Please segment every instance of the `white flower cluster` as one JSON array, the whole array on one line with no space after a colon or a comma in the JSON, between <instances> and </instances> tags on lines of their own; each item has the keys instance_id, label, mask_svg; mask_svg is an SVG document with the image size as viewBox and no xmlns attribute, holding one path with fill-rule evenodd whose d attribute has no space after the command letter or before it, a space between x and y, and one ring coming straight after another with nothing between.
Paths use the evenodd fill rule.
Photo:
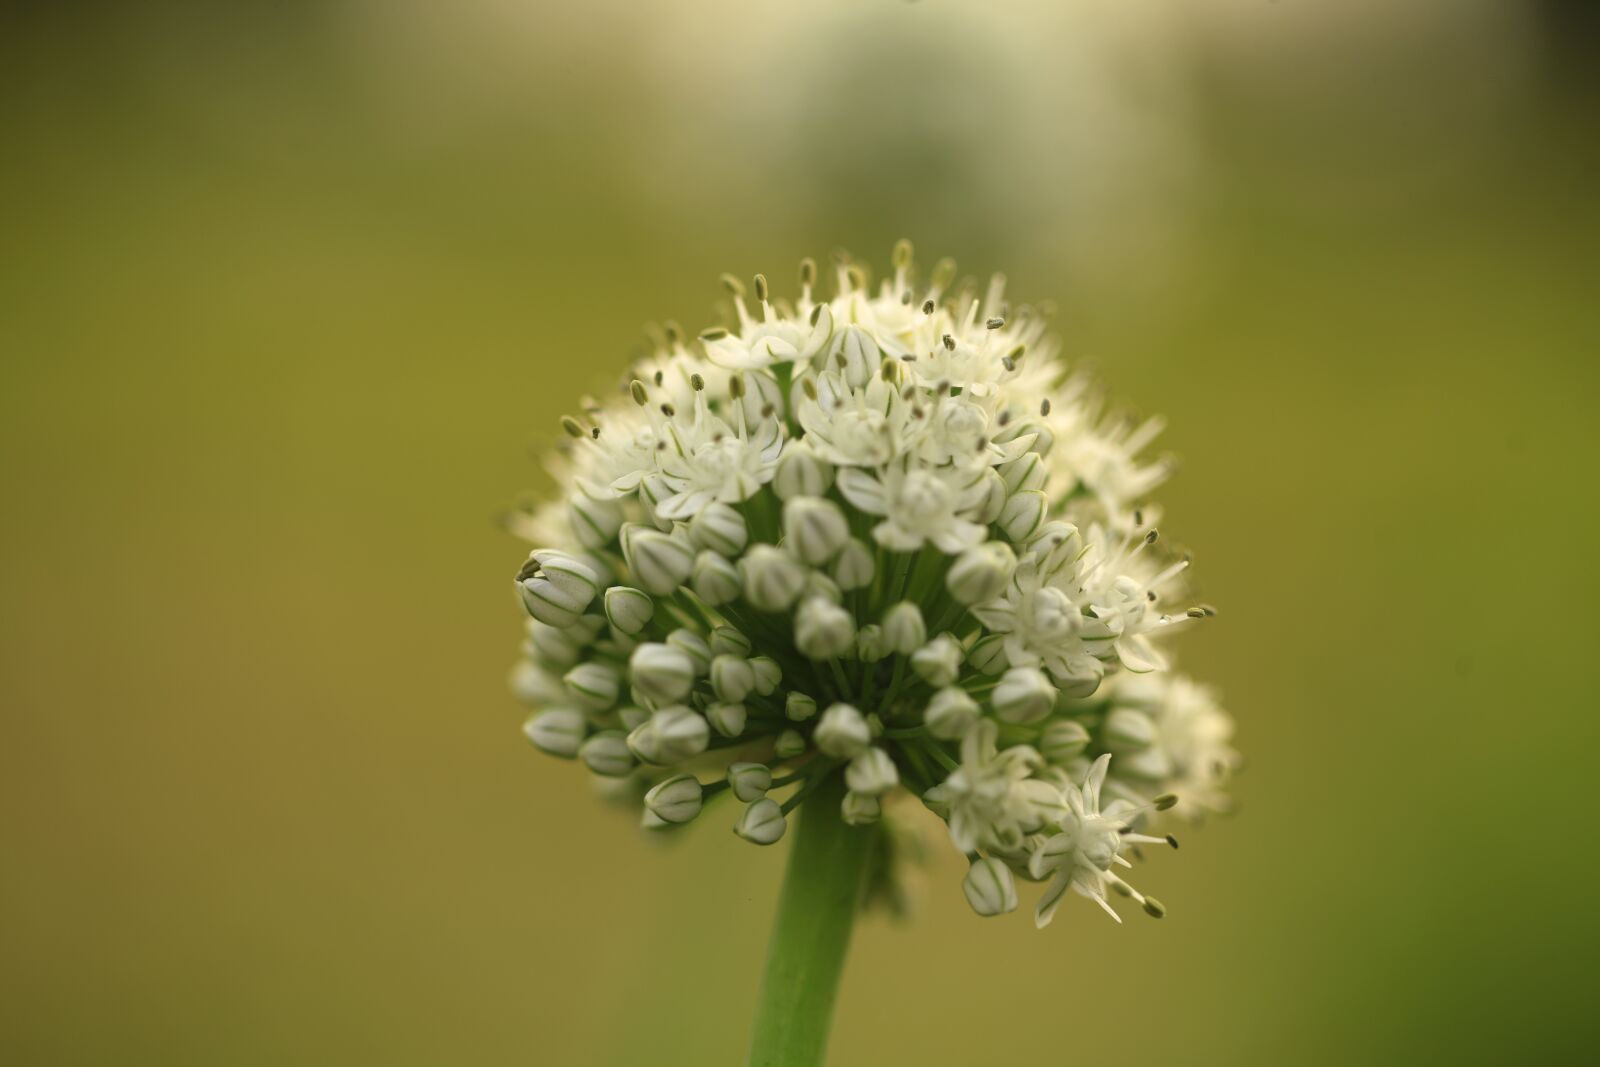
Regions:
<instances>
[{"instance_id":1,"label":"white flower cluster","mask_svg":"<svg viewBox=\"0 0 1600 1067\"><path fill-rule=\"evenodd\" d=\"M734 278L729 324L689 338L670 324L614 400L585 403L554 466L567 497L516 516L517 530L538 545L515 579L531 621L513 687L536 710L525 730L540 749L644 786L645 825L685 824L725 793L741 804L734 831L765 845L783 837L787 816L827 777L843 774L845 821L871 824L902 788L939 815L971 864L963 891L983 916L1016 908L1016 877L1047 883L1035 912L1042 927L1069 887L1112 913L1110 891L1163 911L1119 876L1145 843L1177 843L1149 832L1160 810L1191 818L1226 807L1231 722L1207 690L1170 671L1165 638L1213 611L1175 600L1187 560L1166 550L1145 497L1167 474L1166 463L1139 458L1160 425L1103 415L1091 384L1065 372L1039 312L1006 304L1003 280L957 284L948 260L919 281L904 242L895 249L894 274L873 289L859 263L838 262L832 298L819 296L815 264L803 262L797 301L776 300L757 275L752 300Z\"/></svg>"}]
</instances>

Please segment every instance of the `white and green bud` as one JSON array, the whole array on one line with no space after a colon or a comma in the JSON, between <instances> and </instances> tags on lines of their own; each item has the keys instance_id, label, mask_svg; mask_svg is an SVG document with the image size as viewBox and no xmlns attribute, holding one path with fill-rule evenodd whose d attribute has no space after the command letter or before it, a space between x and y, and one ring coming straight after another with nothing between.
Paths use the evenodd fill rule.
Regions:
<instances>
[{"instance_id":1,"label":"white and green bud","mask_svg":"<svg viewBox=\"0 0 1600 1067\"><path fill-rule=\"evenodd\" d=\"M839 606L819 597L812 597L804 601L796 613L794 635L796 648L810 660L823 660L842 655L851 650L855 636L853 618L850 613Z\"/></svg>"},{"instance_id":2,"label":"white and green bud","mask_svg":"<svg viewBox=\"0 0 1600 1067\"><path fill-rule=\"evenodd\" d=\"M754 675L754 690L760 696L771 696L782 681L782 669L776 661L766 655L750 658L749 663Z\"/></svg>"},{"instance_id":3,"label":"white and green bud","mask_svg":"<svg viewBox=\"0 0 1600 1067\"><path fill-rule=\"evenodd\" d=\"M667 763L680 762L697 756L705 751L709 742L709 726L705 718L688 707L679 705L657 710L653 715L649 724L659 742L659 753Z\"/></svg>"},{"instance_id":4,"label":"white and green bud","mask_svg":"<svg viewBox=\"0 0 1600 1067\"><path fill-rule=\"evenodd\" d=\"M916 674L931 686L941 688L952 684L959 678L963 652L961 644L949 632L938 636L912 654L911 663Z\"/></svg>"},{"instance_id":5,"label":"white and green bud","mask_svg":"<svg viewBox=\"0 0 1600 1067\"><path fill-rule=\"evenodd\" d=\"M740 736L744 731L749 713L743 704L735 703L717 702L711 704L706 710L706 718L710 724L721 736L731 738Z\"/></svg>"},{"instance_id":6,"label":"white and green bud","mask_svg":"<svg viewBox=\"0 0 1600 1067\"><path fill-rule=\"evenodd\" d=\"M565 702L568 698L566 687L560 676L528 660L522 660L515 665L511 673L510 686L517 699L526 704L536 707Z\"/></svg>"},{"instance_id":7,"label":"white and green bud","mask_svg":"<svg viewBox=\"0 0 1600 1067\"><path fill-rule=\"evenodd\" d=\"M860 326L853 323L834 333L827 357L830 370L836 369L852 389L861 389L878 373L883 356L878 344L869 333Z\"/></svg>"},{"instance_id":8,"label":"white and green bud","mask_svg":"<svg viewBox=\"0 0 1600 1067\"><path fill-rule=\"evenodd\" d=\"M734 828L734 832L742 839L758 845L772 845L783 837L787 827L786 818L779 804L772 799L764 797L748 805L743 811Z\"/></svg>"},{"instance_id":9,"label":"white and green bud","mask_svg":"<svg viewBox=\"0 0 1600 1067\"><path fill-rule=\"evenodd\" d=\"M617 709L616 713L619 721L624 730L631 732L649 720L651 713L646 709L632 705Z\"/></svg>"},{"instance_id":10,"label":"white and green bud","mask_svg":"<svg viewBox=\"0 0 1600 1067\"><path fill-rule=\"evenodd\" d=\"M661 473L651 473L645 475L640 482L637 494L639 501L643 506L655 527L663 532L670 532L673 527L673 521L659 514L658 509L661 502L673 496L674 492ZM626 526L620 535L626 537Z\"/></svg>"},{"instance_id":11,"label":"white and green bud","mask_svg":"<svg viewBox=\"0 0 1600 1067\"><path fill-rule=\"evenodd\" d=\"M984 471L982 476L983 496L973 511L972 520L986 526L995 522L1000 516L1008 499L1009 493L1001 476L991 468Z\"/></svg>"},{"instance_id":12,"label":"white and green bud","mask_svg":"<svg viewBox=\"0 0 1600 1067\"><path fill-rule=\"evenodd\" d=\"M863 663L877 663L889 654L881 627L877 624L869 624L860 628L857 634L857 656Z\"/></svg>"},{"instance_id":13,"label":"white and green bud","mask_svg":"<svg viewBox=\"0 0 1600 1067\"><path fill-rule=\"evenodd\" d=\"M736 762L729 765L727 776L733 795L743 803L752 803L764 797L771 786L773 778L770 768L763 764L750 762Z\"/></svg>"},{"instance_id":14,"label":"white and green bud","mask_svg":"<svg viewBox=\"0 0 1600 1067\"><path fill-rule=\"evenodd\" d=\"M589 661L577 665L563 676L563 680L574 701L589 711L604 711L614 706L621 694L622 680L621 674L615 667L596 661Z\"/></svg>"},{"instance_id":15,"label":"white and green bud","mask_svg":"<svg viewBox=\"0 0 1600 1067\"><path fill-rule=\"evenodd\" d=\"M582 656L587 644L580 629L576 627L558 627L530 618L527 622L525 652L540 665L554 670L563 671L576 664Z\"/></svg>"},{"instance_id":16,"label":"white and green bud","mask_svg":"<svg viewBox=\"0 0 1600 1067\"><path fill-rule=\"evenodd\" d=\"M732 655L742 657L748 657L753 648L749 638L735 628L728 626L718 626L711 632L709 643L709 648L712 655Z\"/></svg>"},{"instance_id":17,"label":"white and green bud","mask_svg":"<svg viewBox=\"0 0 1600 1067\"><path fill-rule=\"evenodd\" d=\"M604 608L607 620L620 633L626 635L637 635L649 625L654 612L654 603L650 596L641 590L624 586L616 586L607 590L604 597Z\"/></svg>"},{"instance_id":18,"label":"white and green bud","mask_svg":"<svg viewBox=\"0 0 1600 1067\"><path fill-rule=\"evenodd\" d=\"M893 761L884 749L877 747L869 747L851 759L845 770L845 783L851 792L879 797L894 788L899 782L898 773Z\"/></svg>"},{"instance_id":19,"label":"white and green bud","mask_svg":"<svg viewBox=\"0 0 1600 1067\"><path fill-rule=\"evenodd\" d=\"M703 801L703 789L698 780L690 774L679 774L666 779L654 786L646 793L644 802L649 812L667 824L682 824L691 821L700 813Z\"/></svg>"},{"instance_id":20,"label":"white and green bud","mask_svg":"<svg viewBox=\"0 0 1600 1067\"><path fill-rule=\"evenodd\" d=\"M790 691L787 696L785 702L785 716L792 721L801 722L809 720L817 714L817 706L814 698L803 692L797 691Z\"/></svg>"},{"instance_id":21,"label":"white and green bud","mask_svg":"<svg viewBox=\"0 0 1600 1067\"><path fill-rule=\"evenodd\" d=\"M885 614L882 621L882 633L885 649L895 653L910 655L927 642L926 628L921 611L915 603L903 601L892 606Z\"/></svg>"},{"instance_id":22,"label":"white and green bud","mask_svg":"<svg viewBox=\"0 0 1600 1067\"><path fill-rule=\"evenodd\" d=\"M823 712L813 734L813 739L819 750L826 755L842 759L852 758L867 748L871 739L870 729L866 719L858 709L846 703L835 703Z\"/></svg>"},{"instance_id":23,"label":"white and green bud","mask_svg":"<svg viewBox=\"0 0 1600 1067\"><path fill-rule=\"evenodd\" d=\"M877 823L881 816L881 804L879 796L848 791L841 804L841 816L846 825L861 826Z\"/></svg>"},{"instance_id":24,"label":"white and green bud","mask_svg":"<svg viewBox=\"0 0 1600 1067\"><path fill-rule=\"evenodd\" d=\"M624 521L624 515L620 502L613 500L599 500L580 493L569 498L567 505L569 524L580 544L589 549L600 549L610 544L616 537Z\"/></svg>"},{"instance_id":25,"label":"white and green bud","mask_svg":"<svg viewBox=\"0 0 1600 1067\"><path fill-rule=\"evenodd\" d=\"M786 500L797 497L821 497L833 483L834 472L832 466L820 458L810 446L798 440L793 440L786 445L780 457L772 483L773 490L780 498Z\"/></svg>"},{"instance_id":26,"label":"white and green bud","mask_svg":"<svg viewBox=\"0 0 1600 1067\"><path fill-rule=\"evenodd\" d=\"M967 662L982 674L993 676L1001 674L1010 666L1005 647L1006 637L1002 634L990 634L977 641L967 653Z\"/></svg>"},{"instance_id":27,"label":"white and green bud","mask_svg":"<svg viewBox=\"0 0 1600 1067\"><path fill-rule=\"evenodd\" d=\"M1018 901L1014 877L1010 868L1003 862L992 857L982 857L972 863L962 885L964 895L976 913L984 917L992 917L1011 912L1017 908Z\"/></svg>"},{"instance_id":28,"label":"white and green bud","mask_svg":"<svg viewBox=\"0 0 1600 1067\"><path fill-rule=\"evenodd\" d=\"M1062 719L1047 724L1041 733L1037 747L1040 754L1049 764L1060 766L1067 765L1083 754L1091 739L1089 732L1084 725L1074 720Z\"/></svg>"},{"instance_id":29,"label":"white and green bud","mask_svg":"<svg viewBox=\"0 0 1600 1067\"><path fill-rule=\"evenodd\" d=\"M804 736L798 731L791 728L780 732L775 740L775 754L780 759L788 759L801 755L807 750L808 744Z\"/></svg>"},{"instance_id":30,"label":"white and green bud","mask_svg":"<svg viewBox=\"0 0 1600 1067\"><path fill-rule=\"evenodd\" d=\"M660 765L671 761L651 719L647 716L643 721L637 721L629 730L626 740L629 749L639 761L646 763Z\"/></svg>"},{"instance_id":31,"label":"white and green bud","mask_svg":"<svg viewBox=\"0 0 1600 1067\"><path fill-rule=\"evenodd\" d=\"M1048 502L1044 492L1037 490L1023 490L1008 498L996 523L1013 543L1025 543L1031 540L1043 524L1048 510Z\"/></svg>"},{"instance_id":32,"label":"white and green bud","mask_svg":"<svg viewBox=\"0 0 1600 1067\"><path fill-rule=\"evenodd\" d=\"M1103 743L1108 750L1119 753L1129 753L1148 748L1157 742L1157 727L1148 715L1141 711L1128 707L1117 707L1108 712L1101 729Z\"/></svg>"},{"instance_id":33,"label":"white and green bud","mask_svg":"<svg viewBox=\"0 0 1600 1067\"><path fill-rule=\"evenodd\" d=\"M1031 451L1000 466L999 471L1009 493L1043 490L1048 478L1047 469L1040 454L1035 451Z\"/></svg>"},{"instance_id":34,"label":"white and green bud","mask_svg":"<svg viewBox=\"0 0 1600 1067\"><path fill-rule=\"evenodd\" d=\"M745 598L760 611L781 612L791 608L805 587L807 571L793 556L774 546L762 544L752 546L738 563Z\"/></svg>"},{"instance_id":35,"label":"white and green bud","mask_svg":"<svg viewBox=\"0 0 1600 1067\"><path fill-rule=\"evenodd\" d=\"M963 552L956 558L946 577L946 586L955 600L964 605L981 604L1000 596L1013 576L1017 565L1017 558L1011 547L1003 542L990 540Z\"/></svg>"},{"instance_id":36,"label":"white and green bud","mask_svg":"<svg viewBox=\"0 0 1600 1067\"><path fill-rule=\"evenodd\" d=\"M960 740L980 717L979 705L967 692L959 687L949 686L936 692L929 702L924 712L924 722L929 734L944 740Z\"/></svg>"},{"instance_id":37,"label":"white and green bud","mask_svg":"<svg viewBox=\"0 0 1600 1067\"><path fill-rule=\"evenodd\" d=\"M1009 724L1025 724L1039 721L1050 715L1059 694L1046 675L1037 668L1011 668L1003 676L991 695L996 717Z\"/></svg>"},{"instance_id":38,"label":"white and green bud","mask_svg":"<svg viewBox=\"0 0 1600 1067\"><path fill-rule=\"evenodd\" d=\"M843 600L843 593L838 584L823 571L814 569L808 571L801 599L812 597L820 598L834 604L841 604Z\"/></svg>"},{"instance_id":39,"label":"white and green bud","mask_svg":"<svg viewBox=\"0 0 1600 1067\"><path fill-rule=\"evenodd\" d=\"M584 612L599 593L600 579L593 569L569 554L551 550L535 551L519 573L517 582L524 606L532 617L551 626L560 627L572 625Z\"/></svg>"},{"instance_id":40,"label":"white and green bud","mask_svg":"<svg viewBox=\"0 0 1600 1067\"><path fill-rule=\"evenodd\" d=\"M667 644L681 651L688 656L693 666L695 677L703 676L709 673L712 654L708 642L695 631L684 628L678 628L671 632L666 638Z\"/></svg>"},{"instance_id":41,"label":"white and green bud","mask_svg":"<svg viewBox=\"0 0 1600 1067\"><path fill-rule=\"evenodd\" d=\"M685 539L659 531L633 525L624 528L622 542L624 558L638 585L651 594L664 596L672 593L689 578L695 561L695 552Z\"/></svg>"},{"instance_id":42,"label":"white and green bud","mask_svg":"<svg viewBox=\"0 0 1600 1067\"><path fill-rule=\"evenodd\" d=\"M605 730L596 733L585 740L578 750L578 756L593 773L606 777L623 777L632 772L636 765L636 760L628 745L626 735L619 730Z\"/></svg>"},{"instance_id":43,"label":"white and green bud","mask_svg":"<svg viewBox=\"0 0 1600 1067\"><path fill-rule=\"evenodd\" d=\"M738 598L742 589L740 574L734 564L719 554L709 551L701 551L696 558L691 571L690 585L696 595L713 607L728 603Z\"/></svg>"},{"instance_id":44,"label":"white and green bud","mask_svg":"<svg viewBox=\"0 0 1600 1067\"><path fill-rule=\"evenodd\" d=\"M736 656L724 654L714 657L711 664L710 676L713 688L719 700L730 703L742 703L755 689L755 672L748 660Z\"/></svg>"},{"instance_id":45,"label":"white and green bud","mask_svg":"<svg viewBox=\"0 0 1600 1067\"><path fill-rule=\"evenodd\" d=\"M813 566L820 566L833 559L849 538L848 522L838 504L830 500L812 496L794 496L784 501L782 518L785 547L804 563Z\"/></svg>"},{"instance_id":46,"label":"white and green bud","mask_svg":"<svg viewBox=\"0 0 1600 1067\"><path fill-rule=\"evenodd\" d=\"M841 548L831 567L831 576L841 590L850 591L870 586L875 574L875 558L871 549L859 539L851 538Z\"/></svg>"},{"instance_id":47,"label":"white and green bud","mask_svg":"<svg viewBox=\"0 0 1600 1067\"><path fill-rule=\"evenodd\" d=\"M652 642L639 645L632 653L629 660L629 670L634 692L651 705L671 704L686 699L693 686L696 674L693 663L688 654L672 645Z\"/></svg>"},{"instance_id":48,"label":"white and green bud","mask_svg":"<svg viewBox=\"0 0 1600 1067\"><path fill-rule=\"evenodd\" d=\"M524 733L536 747L547 754L570 759L577 755L588 731L588 721L583 712L574 708L550 708L529 718L524 725Z\"/></svg>"},{"instance_id":49,"label":"white and green bud","mask_svg":"<svg viewBox=\"0 0 1600 1067\"><path fill-rule=\"evenodd\" d=\"M704 507L689 523L689 533L691 540L697 548L715 552L725 557L737 557L746 547L749 538L747 522L740 512L730 505L722 502L712 502Z\"/></svg>"}]
</instances>

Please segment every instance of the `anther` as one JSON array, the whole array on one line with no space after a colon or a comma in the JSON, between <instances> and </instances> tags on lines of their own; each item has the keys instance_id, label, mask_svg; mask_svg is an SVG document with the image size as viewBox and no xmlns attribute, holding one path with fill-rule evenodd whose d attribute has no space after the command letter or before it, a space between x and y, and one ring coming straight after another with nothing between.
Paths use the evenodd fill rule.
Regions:
<instances>
[{"instance_id":1,"label":"anther","mask_svg":"<svg viewBox=\"0 0 1600 1067\"><path fill-rule=\"evenodd\" d=\"M671 403L662 403L660 406L660 411L669 418L675 417L675 409Z\"/></svg>"},{"instance_id":2,"label":"anther","mask_svg":"<svg viewBox=\"0 0 1600 1067\"><path fill-rule=\"evenodd\" d=\"M993 330L998 329L1004 326L1005 320L999 316L987 319L985 324L988 329Z\"/></svg>"},{"instance_id":3,"label":"anther","mask_svg":"<svg viewBox=\"0 0 1600 1067\"><path fill-rule=\"evenodd\" d=\"M757 273L754 277L754 291L757 300L763 303L767 302L769 297L769 293L767 280L763 274Z\"/></svg>"},{"instance_id":4,"label":"anther","mask_svg":"<svg viewBox=\"0 0 1600 1067\"><path fill-rule=\"evenodd\" d=\"M648 405L648 394L646 388L642 382L636 379L631 382L629 389L631 395L635 403L642 407Z\"/></svg>"},{"instance_id":5,"label":"anther","mask_svg":"<svg viewBox=\"0 0 1600 1067\"><path fill-rule=\"evenodd\" d=\"M581 438L586 434L576 419L569 416L562 416L561 420L561 424L566 433L573 438Z\"/></svg>"},{"instance_id":6,"label":"anther","mask_svg":"<svg viewBox=\"0 0 1600 1067\"><path fill-rule=\"evenodd\" d=\"M714 341L722 339L728 336L728 330L719 327L705 330L699 334L700 339L704 341Z\"/></svg>"},{"instance_id":7,"label":"anther","mask_svg":"<svg viewBox=\"0 0 1600 1067\"><path fill-rule=\"evenodd\" d=\"M944 345L947 350L954 351L956 346L956 342L953 336L949 334L944 334L942 339Z\"/></svg>"},{"instance_id":8,"label":"anther","mask_svg":"<svg viewBox=\"0 0 1600 1067\"><path fill-rule=\"evenodd\" d=\"M1051 410L1051 400L1047 397L1041 400L1040 408L1039 409L1041 417L1049 415Z\"/></svg>"},{"instance_id":9,"label":"anther","mask_svg":"<svg viewBox=\"0 0 1600 1067\"><path fill-rule=\"evenodd\" d=\"M1152 802L1152 806L1158 811L1165 811L1170 809L1178 803L1178 798L1175 794L1167 793L1156 797Z\"/></svg>"},{"instance_id":10,"label":"anther","mask_svg":"<svg viewBox=\"0 0 1600 1067\"><path fill-rule=\"evenodd\" d=\"M805 257L799 263L799 276L802 286L810 286L814 284L816 279L817 266L815 260L809 257Z\"/></svg>"},{"instance_id":11,"label":"anther","mask_svg":"<svg viewBox=\"0 0 1600 1067\"><path fill-rule=\"evenodd\" d=\"M1166 909L1164 905L1156 899L1152 897L1146 896L1142 903L1143 910L1152 917L1157 919L1164 918L1166 914Z\"/></svg>"},{"instance_id":12,"label":"anther","mask_svg":"<svg viewBox=\"0 0 1600 1067\"><path fill-rule=\"evenodd\" d=\"M909 267L913 258L913 246L909 240L902 238L896 242L893 249L892 258L893 265L898 269L905 269Z\"/></svg>"},{"instance_id":13,"label":"anther","mask_svg":"<svg viewBox=\"0 0 1600 1067\"><path fill-rule=\"evenodd\" d=\"M745 294L745 288L742 282L736 277L730 273L725 272L719 276L719 280L725 289L727 289L734 297L743 297Z\"/></svg>"},{"instance_id":14,"label":"anther","mask_svg":"<svg viewBox=\"0 0 1600 1067\"><path fill-rule=\"evenodd\" d=\"M705 388L705 381L702 375L698 373L693 373L690 378L690 382L692 389L698 392Z\"/></svg>"},{"instance_id":15,"label":"anther","mask_svg":"<svg viewBox=\"0 0 1600 1067\"><path fill-rule=\"evenodd\" d=\"M730 377L729 386L730 397L736 400L743 398L745 391L745 383L743 374L736 374Z\"/></svg>"},{"instance_id":16,"label":"anther","mask_svg":"<svg viewBox=\"0 0 1600 1067\"><path fill-rule=\"evenodd\" d=\"M1166 843L1174 850L1178 850L1179 846L1179 843L1175 836L1168 834L1165 838Z\"/></svg>"},{"instance_id":17,"label":"anther","mask_svg":"<svg viewBox=\"0 0 1600 1067\"><path fill-rule=\"evenodd\" d=\"M922 306L923 313L931 315L934 311L936 306L934 301L931 299L927 299Z\"/></svg>"}]
</instances>

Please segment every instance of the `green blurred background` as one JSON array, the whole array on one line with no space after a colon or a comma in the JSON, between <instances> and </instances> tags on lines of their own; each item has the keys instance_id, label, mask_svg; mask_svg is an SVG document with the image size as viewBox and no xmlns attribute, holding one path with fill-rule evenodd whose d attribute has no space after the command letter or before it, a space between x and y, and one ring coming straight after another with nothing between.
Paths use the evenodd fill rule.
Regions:
<instances>
[{"instance_id":1,"label":"green blurred background","mask_svg":"<svg viewBox=\"0 0 1600 1067\"><path fill-rule=\"evenodd\" d=\"M325 5L8 4L0 18L0 1057L6 1064L730 1064L740 1061L782 857L706 825L667 848L594 799L581 769L534 754L504 684L520 631L507 581L523 552L492 520L519 490L545 485L533 457L580 392L611 383L653 319L710 320L718 270L791 280L795 260L842 245L882 263L896 236L975 271L1006 270L1018 298L1057 298L1067 352L1101 367L1118 397L1171 417L1164 444L1184 457L1163 525L1196 551L1201 589L1224 616L1186 641L1186 666L1223 687L1249 758L1238 817L1209 826L1143 876L1173 914L1119 928L1085 905L1037 933L1025 917L979 921L961 900L959 858L940 850L908 925L875 918L860 929L835 1030L833 1064L1591 1062L1595 992L1590 757L1597 740L1593 546L1600 227L1594 3L1175 0L451 3L371 0Z\"/></svg>"}]
</instances>

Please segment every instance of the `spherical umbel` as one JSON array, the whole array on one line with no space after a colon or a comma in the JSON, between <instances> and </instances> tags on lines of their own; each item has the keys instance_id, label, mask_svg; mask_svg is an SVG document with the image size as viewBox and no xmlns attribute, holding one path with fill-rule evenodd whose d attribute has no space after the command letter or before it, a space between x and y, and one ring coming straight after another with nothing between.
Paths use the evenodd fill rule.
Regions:
<instances>
[{"instance_id":1,"label":"spherical umbel","mask_svg":"<svg viewBox=\"0 0 1600 1067\"><path fill-rule=\"evenodd\" d=\"M548 464L560 494L507 520L532 546L513 578L525 618L511 689L531 710L523 729L536 748L615 782L607 794L643 796L645 826L664 833L713 812L751 844L779 843L799 808L801 835L812 818L832 819L899 843L907 825L939 826L970 864L960 890L980 916L1018 909L1018 877L1040 886L1034 922L1047 925L1066 896L1086 898L1110 913L1123 897L1158 917L1166 907L1129 885L1130 866L1175 843L1165 824L1223 813L1238 760L1230 718L1214 692L1174 670L1172 638L1216 615L1190 593L1188 554L1174 547L1152 496L1174 465L1145 455L1163 424L1106 409L1099 384L1065 364L1044 313L1009 299L1004 281L960 282L953 262L922 271L904 242L877 284L866 266L843 257L824 271L808 260L797 293L728 278L728 318L694 333L668 323L613 393L564 417Z\"/></svg>"}]
</instances>

